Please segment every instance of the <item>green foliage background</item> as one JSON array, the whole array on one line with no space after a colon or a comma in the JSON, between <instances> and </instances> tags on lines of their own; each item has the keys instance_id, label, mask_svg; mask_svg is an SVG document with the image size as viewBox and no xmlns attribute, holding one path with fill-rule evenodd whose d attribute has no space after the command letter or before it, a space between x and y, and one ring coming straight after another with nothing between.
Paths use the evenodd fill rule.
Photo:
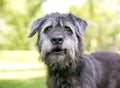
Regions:
<instances>
[{"instance_id":1,"label":"green foliage background","mask_svg":"<svg viewBox=\"0 0 120 88\"><path fill-rule=\"evenodd\" d=\"M28 35L30 30L30 26L34 18L41 17L43 15L41 7L40 7L42 3L45 0L1 0L0 3L0 25L1 23L0 30L0 49L3 50L27 50L32 48L31 45L32 41L28 38Z\"/></svg>"},{"instance_id":2,"label":"green foliage background","mask_svg":"<svg viewBox=\"0 0 120 88\"><path fill-rule=\"evenodd\" d=\"M88 25L88 27L85 33L85 44L86 48L88 51L101 50L109 50L113 51L111 50L119 51L120 49L120 10L118 10L120 7L120 1L118 0L114 0L117 2L111 3L106 3L107 1L109 2L112 0L108 1L110 0L87 0L87 1L81 8L76 6L72 6L70 9L70 11L78 16L83 18L87 21Z\"/></svg>"},{"instance_id":3,"label":"green foliage background","mask_svg":"<svg viewBox=\"0 0 120 88\"><path fill-rule=\"evenodd\" d=\"M71 6L68 10L68 12L70 12L81 18L86 20L88 24L88 25L87 29L85 33L85 46L86 50L90 51L99 50L114 50L119 51L120 49L120 6L120 2L119 0L115 0L115 3L105 4L106 1L110 1L108 0L88 0L81 6L74 6L76 5ZM35 44L35 39L34 38L30 39L27 37L30 31L30 26L33 21L34 20L41 17L45 15L42 10L41 6L42 4L45 0L0 0L0 50L24 50L35 49L35 47L33 47L33 44Z\"/></svg>"}]
</instances>

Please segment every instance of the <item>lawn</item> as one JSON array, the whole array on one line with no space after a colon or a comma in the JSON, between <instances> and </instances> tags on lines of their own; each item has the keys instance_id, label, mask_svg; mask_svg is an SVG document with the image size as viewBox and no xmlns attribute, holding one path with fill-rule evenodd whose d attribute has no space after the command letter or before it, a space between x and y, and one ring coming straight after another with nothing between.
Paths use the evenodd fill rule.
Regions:
<instances>
[{"instance_id":1,"label":"lawn","mask_svg":"<svg viewBox=\"0 0 120 88\"><path fill-rule=\"evenodd\" d=\"M0 88L46 88L45 81L46 83L46 68L44 64L43 64L41 60L39 60L39 54L35 51L0 51Z\"/></svg>"}]
</instances>

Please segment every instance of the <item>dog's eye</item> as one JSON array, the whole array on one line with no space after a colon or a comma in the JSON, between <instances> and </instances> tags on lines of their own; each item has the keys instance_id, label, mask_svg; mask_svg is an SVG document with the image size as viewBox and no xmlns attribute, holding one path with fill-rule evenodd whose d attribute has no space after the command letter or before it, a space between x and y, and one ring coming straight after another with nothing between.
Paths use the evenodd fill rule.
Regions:
<instances>
[{"instance_id":1,"label":"dog's eye","mask_svg":"<svg viewBox=\"0 0 120 88\"><path fill-rule=\"evenodd\" d=\"M52 26L49 26L44 29L44 33L48 33L50 30L51 32Z\"/></svg>"},{"instance_id":2,"label":"dog's eye","mask_svg":"<svg viewBox=\"0 0 120 88\"><path fill-rule=\"evenodd\" d=\"M66 26L65 25L65 30L67 33L72 34L72 31L70 27Z\"/></svg>"}]
</instances>

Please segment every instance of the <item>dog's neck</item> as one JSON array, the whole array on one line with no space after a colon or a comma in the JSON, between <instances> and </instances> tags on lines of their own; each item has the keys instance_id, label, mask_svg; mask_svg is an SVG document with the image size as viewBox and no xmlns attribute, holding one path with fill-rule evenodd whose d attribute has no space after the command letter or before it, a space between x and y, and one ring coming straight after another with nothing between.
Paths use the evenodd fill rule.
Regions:
<instances>
[{"instance_id":1,"label":"dog's neck","mask_svg":"<svg viewBox=\"0 0 120 88\"><path fill-rule=\"evenodd\" d=\"M63 77L63 78L68 76L69 74L69 76L73 74L77 74L77 73L73 73L77 71L75 70L80 70L78 71L82 70L82 67L84 63L82 60L82 56L79 55L78 57L78 53L75 58L74 57L74 61L73 59L69 64L69 66L65 66L61 68L60 66L59 68L59 66L53 69L53 67L49 67L48 65L48 72L50 76L56 76ZM81 73L78 73L78 75L79 74ZM79 59L78 60L78 58L79 58ZM80 69L78 69L78 68L79 68Z\"/></svg>"}]
</instances>

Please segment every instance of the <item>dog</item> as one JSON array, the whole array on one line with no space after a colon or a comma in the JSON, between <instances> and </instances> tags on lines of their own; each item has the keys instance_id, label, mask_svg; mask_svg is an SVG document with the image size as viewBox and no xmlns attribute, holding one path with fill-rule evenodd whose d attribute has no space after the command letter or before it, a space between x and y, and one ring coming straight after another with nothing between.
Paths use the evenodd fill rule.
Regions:
<instances>
[{"instance_id":1,"label":"dog","mask_svg":"<svg viewBox=\"0 0 120 88\"><path fill-rule=\"evenodd\" d=\"M120 88L120 55L116 53L112 52L96 52L89 55L83 54L84 49L83 48L83 43L84 31L86 30L87 24L83 19L77 17L70 13L69 14L51 13L42 18L38 19L34 21L31 27L31 31L29 37L31 37L38 33L37 46L39 51L41 55L40 55L43 61L47 66L48 70L47 83L47 87L50 88Z\"/></svg>"}]
</instances>

